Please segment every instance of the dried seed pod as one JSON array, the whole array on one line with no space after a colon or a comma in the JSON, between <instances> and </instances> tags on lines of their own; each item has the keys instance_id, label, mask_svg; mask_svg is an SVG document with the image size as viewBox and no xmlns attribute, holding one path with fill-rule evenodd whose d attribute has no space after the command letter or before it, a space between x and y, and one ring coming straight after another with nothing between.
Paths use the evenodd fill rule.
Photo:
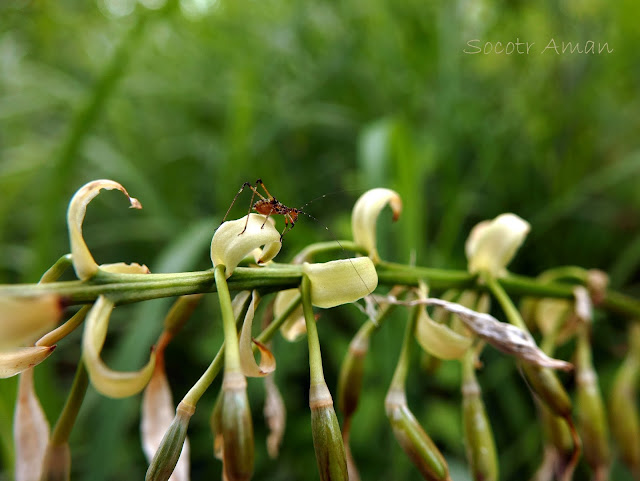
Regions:
<instances>
[{"instance_id":1,"label":"dried seed pod","mask_svg":"<svg viewBox=\"0 0 640 481\"><path fill-rule=\"evenodd\" d=\"M495 444L492 431L482 398L480 386L477 381L475 374L473 353L468 353L463 360L463 382L462 386L463 404L463 420L466 452L468 461L471 467L473 479L477 481L496 481L498 477L498 465Z\"/></svg>"},{"instance_id":2,"label":"dried seed pod","mask_svg":"<svg viewBox=\"0 0 640 481\"><path fill-rule=\"evenodd\" d=\"M311 411L311 423L314 448L321 481L349 481L345 451L342 436L330 393L325 383L311 385L309 403Z\"/></svg>"},{"instance_id":3,"label":"dried seed pod","mask_svg":"<svg viewBox=\"0 0 640 481\"><path fill-rule=\"evenodd\" d=\"M604 405L598 383L597 375L593 367L591 357L591 349L588 338L587 333L583 331L578 338L576 356L577 420L579 430L583 444L585 457L587 462L594 472L598 474L596 479L607 479L610 462L610 454L608 438L608 427Z\"/></svg>"}]
</instances>

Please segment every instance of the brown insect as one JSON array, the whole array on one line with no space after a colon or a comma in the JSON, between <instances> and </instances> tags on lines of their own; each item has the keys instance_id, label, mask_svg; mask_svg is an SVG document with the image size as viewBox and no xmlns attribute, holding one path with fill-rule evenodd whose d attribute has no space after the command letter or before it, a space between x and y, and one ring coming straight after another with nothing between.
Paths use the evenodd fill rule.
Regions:
<instances>
[{"instance_id":1,"label":"brown insect","mask_svg":"<svg viewBox=\"0 0 640 481\"><path fill-rule=\"evenodd\" d=\"M269 193L262 180L258 179L253 186L250 182L245 182L235 196L227 212L224 217L223 222L227 217L238 197L248 186L252 191L252 195L249 209L249 213L253 210L265 216L265 220L262 226L262 229L271 215L283 215L285 222L285 227L280 236L281 243L284 234L293 228L297 220L300 213L304 213L301 209L288 207L280 202ZM239 235L243 234L246 230L249 218L247 215L247 220L244 228ZM267 196L262 195L258 190L258 186L262 188ZM256 196L260 197L255 203L253 202Z\"/></svg>"},{"instance_id":2,"label":"brown insect","mask_svg":"<svg viewBox=\"0 0 640 481\"><path fill-rule=\"evenodd\" d=\"M310 201L300 208L292 208L283 204L270 194L261 179L257 179L254 185L248 182L244 183L236 194L224 217L222 222L224 223L238 197L247 187L252 190L252 194L248 214L253 210L265 216L265 220L262 225L262 229L271 215L283 215L285 222L285 227L280 236L280 243L285 233L292 229L297 221L299 214L303 214L307 216L322 225L325 229L334 239L344 252L346 252L339 240L333 235L327 226L323 224L313 216L302 209L316 200L326 197L327 193ZM367 285L350 258L350 262L364 286L368 289ZM248 225L249 216L247 214L247 218L244 228L238 235L242 235L245 232ZM258 190L258 186L262 188L267 196L262 195ZM370 297L380 310L381 308L374 297ZM256 196L260 197L258 201L253 202ZM368 312L367 315L372 316Z\"/></svg>"}]
</instances>

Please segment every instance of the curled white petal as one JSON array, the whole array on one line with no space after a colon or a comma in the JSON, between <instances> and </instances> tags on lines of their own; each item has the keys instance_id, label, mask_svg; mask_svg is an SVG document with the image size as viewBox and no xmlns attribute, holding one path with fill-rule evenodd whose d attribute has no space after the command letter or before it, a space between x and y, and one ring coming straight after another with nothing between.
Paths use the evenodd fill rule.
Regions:
<instances>
[{"instance_id":1,"label":"curled white petal","mask_svg":"<svg viewBox=\"0 0 640 481\"><path fill-rule=\"evenodd\" d=\"M291 342L298 340L306 333L306 326L303 311L302 304L300 303L287 318L281 326L280 331L283 337L287 340ZM280 291L276 296L274 306L274 315L279 318L286 310L290 303L300 299L300 290L297 288Z\"/></svg>"},{"instance_id":2,"label":"curled white petal","mask_svg":"<svg viewBox=\"0 0 640 481\"><path fill-rule=\"evenodd\" d=\"M83 238L82 231L82 226L88 203L99 194L102 189L110 190L117 189L124 193L129 199L131 208L139 209L143 208L138 200L130 196L124 187L120 184L114 181L105 179L101 179L86 184L77 191L70 202L67 214L67 220L70 238L72 257L75 272L79 279L84 280L89 279L97 273L99 267L92 256Z\"/></svg>"},{"instance_id":3,"label":"curled white petal","mask_svg":"<svg viewBox=\"0 0 640 481\"><path fill-rule=\"evenodd\" d=\"M378 279L375 267L371 259L367 257L360 257L336 260L324 263L303 263L303 271L309 278L311 282L311 301L313 305L323 308L328 308L356 301L369 294L377 287Z\"/></svg>"},{"instance_id":4,"label":"curled white petal","mask_svg":"<svg viewBox=\"0 0 640 481\"><path fill-rule=\"evenodd\" d=\"M259 348L261 355L261 361L259 365L255 359L252 348L252 325L256 307L259 301L259 297L256 291L252 291L252 299L246 314L242 328L239 340L240 364L244 375L248 377L263 377L274 371L276 366L275 358L268 348L256 342Z\"/></svg>"},{"instance_id":5,"label":"curled white petal","mask_svg":"<svg viewBox=\"0 0 640 481\"><path fill-rule=\"evenodd\" d=\"M420 305L415 334L417 341L425 351L441 359L447 360L460 359L471 345L473 340L470 336L467 336L454 331L445 324L434 321L429 315L425 305ZM419 282L418 294L420 299L424 300L428 298L428 288L424 282Z\"/></svg>"},{"instance_id":6,"label":"curled white petal","mask_svg":"<svg viewBox=\"0 0 640 481\"><path fill-rule=\"evenodd\" d=\"M468 260L468 268L470 273L487 272L494 276L500 276L506 273L506 267L513 257L523 242L530 229L530 224L515 214L508 213L500 215L491 221L484 221L476 225L472 230L465 245L465 249Z\"/></svg>"},{"instance_id":7,"label":"curled white petal","mask_svg":"<svg viewBox=\"0 0 640 481\"><path fill-rule=\"evenodd\" d=\"M393 213L393 221L397 221L402 209L402 202L399 194L392 190L384 188L375 188L364 193L357 201L354 206L352 213L352 232L355 243L365 248L370 258L377 264L380 260L376 245L376 227L377 219L382 209L389 203Z\"/></svg>"},{"instance_id":8,"label":"curled white petal","mask_svg":"<svg viewBox=\"0 0 640 481\"><path fill-rule=\"evenodd\" d=\"M250 213L248 221L246 216L237 220L224 222L216 231L213 237L211 245L211 257L214 267L221 264L225 266L226 277L230 276L235 268L243 258L252 253L258 247L265 246L258 262L265 263L272 259L279 252L281 245L279 233L271 222L262 215Z\"/></svg>"},{"instance_id":9,"label":"curled white petal","mask_svg":"<svg viewBox=\"0 0 640 481\"><path fill-rule=\"evenodd\" d=\"M473 340L471 337L457 333L447 326L439 323L430 318L425 307L421 305L416 330L416 338L418 342L424 350L437 357L445 360L460 359L471 345Z\"/></svg>"},{"instance_id":10,"label":"curled white petal","mask_svg":"<svg viewBox=\"0 0 640 481\"><path fill-rule=\"evenodd\" d=\"M115 398L127 397L142 391L149 381L154 371L155 359L155 352L152 352L148 363L138 371L128 372L114 371L107 367L99 356L105 341L109 322L109 317L114 306L112 301L101 295L96 301L89 313L86 320L82 343L83 351L83 358L92 384L98 391L107 396Z\"/></svg>"}]
</instances>

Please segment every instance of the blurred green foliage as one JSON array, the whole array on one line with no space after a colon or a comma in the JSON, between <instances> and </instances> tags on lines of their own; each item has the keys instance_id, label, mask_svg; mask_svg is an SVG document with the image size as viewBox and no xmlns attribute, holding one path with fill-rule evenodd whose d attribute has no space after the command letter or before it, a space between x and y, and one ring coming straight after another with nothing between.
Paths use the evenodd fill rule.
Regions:
<instances>
[{"instance_id":1,"label":"blurred green foliage","mask_svg":"<svg viewBox=\"0 0 640 481\"><path fill-rule=\"evenodd\" d=\"M613 285L640 294L640 115L640 28L640 4L633 1L574 0L530 2L379 0L322 1L184 0L99 0L95 2L4 0L0 6L0 283L32 282L68 248L64 208L76 189L89 180L108 177L122 183L145 207L141 212L128 211L118 194L102 194L89 209L84 233L98 262L138 261L157 273L208 268L208 241L242 182L262 178L273 195L287 205L298 206L327 193L306 208L320 223L303 217L284 241L283 260L311 241L331 240L323 224L337 237L349 237L349 207L363 189L382 185L399 191L406 205L399 224L380 232L384 258L407 263L413 254L421 265L464 268L463 244L470 227L479 221L511 210L532 223L532 233L511 267L514 272L535 276L550 266L573 264L609 271ZM91 391L72 439L73 465L79 479L140 479L146 469L137 434L139 399L107 400ZM364 400L354 420L353 449L364 479L418 479L391 436L383 411L383 399L399 349L402 317L376 334L367 368ZM540 434L533 403L511 360L488 350L480 379L496 435L504 480L531 476L541 457ZM262 389L258 382L249 383L256 421L256 479L307 479L314 462L309 425L305 344L286 345L280 338L276 343L279 381L289 407L289 422L280 460L270 461L260 444L266 433L260 420ZM420 371L416 358L408 403L451 461L455 480L464 479L457 364L447 363L433 376ZM169 375L178 399L195 380L218 348L221 332L212 295L168 352ZM139 365L158 332L168 301L118 308L113 326L110 362L115 368ZM50 419L55 419L68 389L79 352L77 332L37 372L38 389ZM328 380L331 387L348 341L361 321L354 309L340 308L319 325ZM193 479L218 479L221 464L213 460L207 419L214 392L201 403L192 423ZM595 360L605 392L624 349L623 330L608 318L598 319ZM470 40L536 42L530 55L464 54ZM0 382L0 439L5 463L11 462L10 425L15 382ZM552 37L558 42L607 42L614 53L601 55L540 53ZM233 207L233 216L245 215L247 195ZM624 471L616 464L615 479L624 479Z\"/></svg>"}]
</instances>

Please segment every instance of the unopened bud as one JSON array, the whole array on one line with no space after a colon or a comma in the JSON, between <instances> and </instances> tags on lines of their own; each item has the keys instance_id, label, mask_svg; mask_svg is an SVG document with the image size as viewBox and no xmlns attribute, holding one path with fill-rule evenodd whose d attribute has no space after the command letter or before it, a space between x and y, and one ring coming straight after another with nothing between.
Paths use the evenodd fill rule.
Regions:
<instances>
[{"instance_id":1,"label":"unopened bud","mask_svg":"<svg viewBox=\"0 0 640 481\"><path fill-rule=\"evenodd\" d=\"M338 399L338 408L343 414L345 418L350 418L356 409L358 404L361 391L364 368L364 362L369 346L369 336L359 333L352 339L342 364L339 378L337 395Z\"/></svg>"},{"instance_id":2,"label":"unopened bud","mask_svg":"<svg viewBox=\"0 0 640 481\"><path fill-rule=\"evenodd\" d=\"M451 481L448 466L444 458L432 440L422 428L406 404L406 397L404 392L392 389L387 395L385 402L386 412L396 438L399 444L422 475L425 480L432 481Z\"/></svg>"},{"instance_id":3,"label":"unopened bud","mask_svg":"<svg viewBox=\"0 0 640 481\"><path fill-rule=\"evenodd\" d=\"M622 460L634 474L636 479L640 478L640 421L636 404L638 384L640 380L640 333L640 323L631 327L630 349L625 359L616 374L610 396L609 409L612 432L617 444Z\"/></svg>"},{"instance_id":4,"label":"unopened bud","mask_svg":"<svg viewBox=\"0 0 640 481\"><path fill-rule=\"evenodd\" d=\"M225 475L229 481L244 481L250 479L253 473L254 465L254 451L253 428L250 408L246 390L246 380L241 373L231 371L225 373L223 384L222 415L222 426L224 467Z\"/></svg>"},{"instance_id":5,"label":"unopened bud","mask_svg":"<svg viewBox=\"0 0 640 481\"><path fill-rule=\"evenodd\" d=\"M183 448L190 419L195 411L195 406L181 402L176 409L176 414L173 421L166 432L151 462L146 474L145 481L167 481L173 472L175 468Z\"/></svg>"},{"instance_id":6,"label":"unopened bud","mask_svg":"<svg viewBox=\"0 0 640 481\"><path fill-rule=\"evenodd\" d=\"M310 391L311 424L313 441L319 473L321 481L349 481L345 451L341 431L333 405L333 400L325 383L311 386Z\"/></svg>"},{"instance_id":7,"label":"unopened bud","mask_svg":"<svg viewBox=\"0 0 640 481\"><path fill-rule=\"evenodd\" d=\"M610 463L610 455L608 439L608 427L604 405L598 383L597 375L593 367L591 357L591 350L586 333L581 333L578 339L576 357L577 418L579 431L582 439L585 457L587 462L595 472L603 473L598 479L607 478L606 474Z\"/></svg>"},{"instance_id":8,"label":"unopened bud","mask_svg":"<svg viewBox=\"0 0 640 481\"><path fill-rule=\"evenodd\" d=\"M534 366L528 363L522 363L522 368L530 385L535 393L552 411L555 415L567 418L571 416L572 406L571 401L566 391L554 372L550 368Z\"/></svg>"},{"instance_id":9,"label":"unopened bud","mask_svg":"<svg viewBox=\"0 0 640 481\"><path fill-rule=\"evenodd\" d=\"M559 471L565 466L570 465L570 460L575 451L575 447L568 424L565 419L555 415L543 402L536 402L548 448L555 452L555 463L560 467L555 470Z\"/></svg>"},{"instance_id":10,"label":"unopened bud","mask_svg":"<svg viewBox=\"0 0 640 481\"><path fill-rule=\"evenodd\" d=\"M473 355L468 354L463 361L463 382L462 386L463 404L463 422L467 459L471 467L473 479L477 481L496 481L498 477L498 465L493 434L481 395L481 389L476 379L473 364L475 360Z\"/></svg>"}]
</instances>

